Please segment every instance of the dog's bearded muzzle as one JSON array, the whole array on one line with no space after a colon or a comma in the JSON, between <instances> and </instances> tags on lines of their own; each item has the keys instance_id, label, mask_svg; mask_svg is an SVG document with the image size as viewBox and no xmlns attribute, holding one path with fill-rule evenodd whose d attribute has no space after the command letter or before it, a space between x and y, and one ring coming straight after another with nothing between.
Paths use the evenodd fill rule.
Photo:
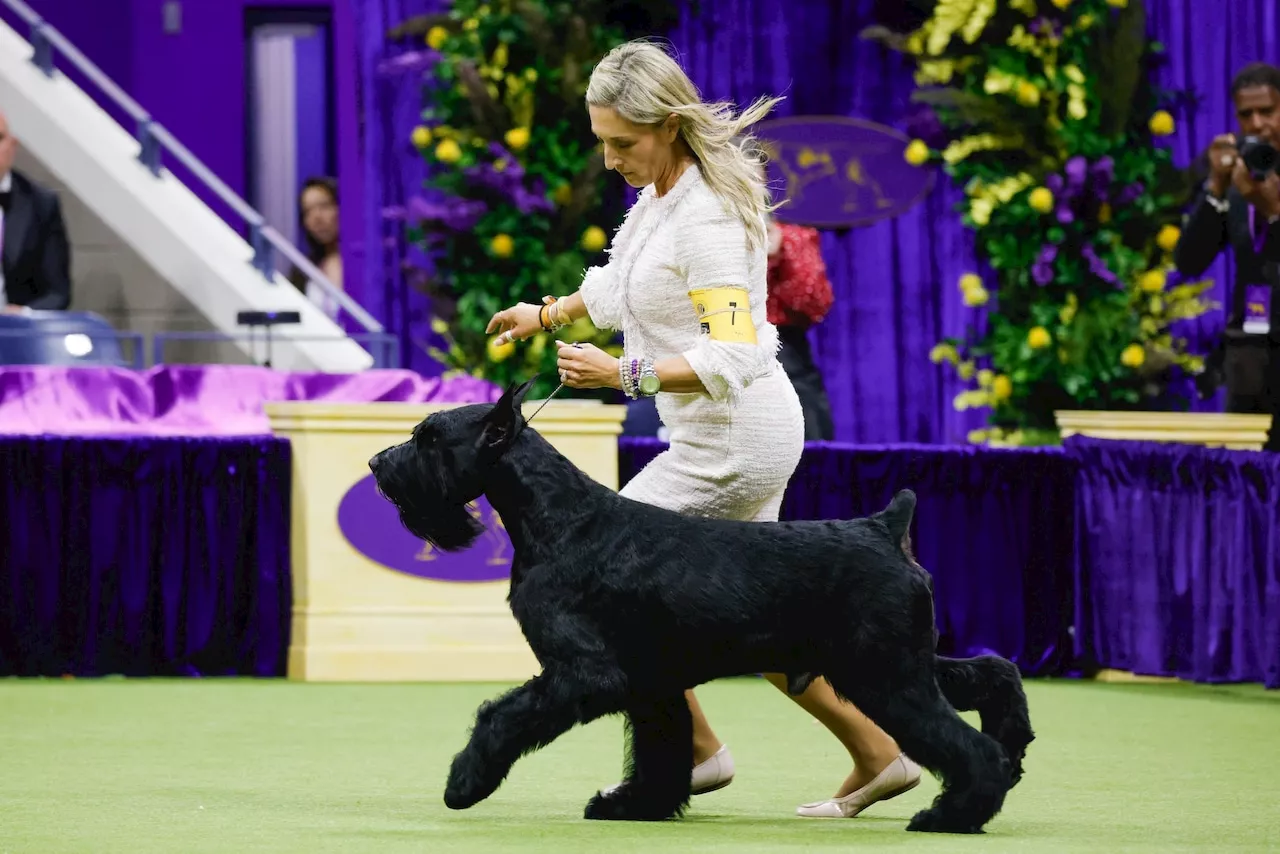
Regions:
<instances>
[{"instance_id":1,"label":"dog's bearded muzzle","mask_svg":"<svg viewBox=\"0 0 1280 854\"><path fill-rule=\"evenodd\" d=\"M438 465L433 465L411 440L382 451L368 462L380 493L396 507L402 524L413 535L445 551L456 551L469 547L486 528L467 507L480 493L464 498L456 497Z\"/></svg>"}]
</instances>

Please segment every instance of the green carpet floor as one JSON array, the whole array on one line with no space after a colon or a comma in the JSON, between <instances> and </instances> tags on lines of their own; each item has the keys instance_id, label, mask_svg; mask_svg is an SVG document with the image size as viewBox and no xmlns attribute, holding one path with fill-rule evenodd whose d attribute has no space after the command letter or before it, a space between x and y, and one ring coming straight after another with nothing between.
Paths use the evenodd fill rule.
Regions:
<instances>
[{"instance_id":1,"label":"green carpet floor","mask_svg":"<svg viewBox=\"0 0 1280 854\"><path fill-rule=\"evenodd\" d=\"M806 820L793 816L794 805L829 794L849 770L835 739L760 680L721 681L699 691L708 715L735 755L739 774L733 786L698 798L685 821L650 824L586 822L581 807L596 788L615 781L621 761L620 721L608 720L575 730L549 748L522 761L495 796L467 812L450 812L440 802L448 762L461 745L476 705L502 689L493 685L311 685L255 681L0 681L0 854L202 854L206 852L347 852L467 854L510 851L587 852L818 852L829 851L1020 852L1024 854L1280 850L1280 694L1252 687L1128 686L1036 681L1027 685L1038 737L1027 759L1027 776L983 837L907 834L904 823L938 791L931 777L914 791L852 820Z\"/></svg>"}]
</instances>

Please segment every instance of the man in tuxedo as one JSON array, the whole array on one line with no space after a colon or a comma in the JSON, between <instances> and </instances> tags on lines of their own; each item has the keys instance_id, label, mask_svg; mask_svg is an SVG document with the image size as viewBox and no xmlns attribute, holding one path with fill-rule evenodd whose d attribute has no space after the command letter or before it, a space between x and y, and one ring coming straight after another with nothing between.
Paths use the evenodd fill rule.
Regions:
<instances>
[{"instance_id":1,"label":"man in tuxedo","mask_svg":"<svg viewBox=\"0 0 1280 854\"><path fill-rule=\"evenodd\" d=\"M70 255L66 231L57 195L35 184L12 169L17 146L4 115L0 113L0 261L0 311L11 313L21 312L25 308L41 310L65 310L71 302Z\"/></svg>"},{"instance_id":2,"label":"man in tuxedo","mask_svg":"<svg viewBox=\"0 0 1280 854\"><path fill-rule=\"evenodd\" d=\"M1231 89L1241 135L1223 134L1214 139L1198 168L1206 177L1186 221L1174 256L1176 268L1186 278L1200 277L1223 249L1230 246L1234 257L1236 278L1223 339L1205 371L1215 382L1225 378L1228 412L1271 414L1273 418L1266 449L1280 452L1280 297L1280 177L1274 168L1262 173L1251 172L1240 153L1244 137L1253 137L1280 149L1280 68L1262 62L1245 66L1234 78Z\"/></svg>"}]
</instances>

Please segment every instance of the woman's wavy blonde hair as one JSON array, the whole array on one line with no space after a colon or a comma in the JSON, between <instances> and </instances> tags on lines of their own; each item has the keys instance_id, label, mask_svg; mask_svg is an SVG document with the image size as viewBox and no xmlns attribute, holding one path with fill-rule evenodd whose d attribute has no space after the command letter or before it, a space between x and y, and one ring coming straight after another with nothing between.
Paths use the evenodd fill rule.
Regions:
<instances>
[{"instance_id":1,"label":"woman's wavy blonde hair","mask_svg":"<svg viewBox=\"0 0 1280 854\"><path fill-rule=\"evenodd\" d=\"M618 46L605 55L592 72L585 97L589 106L614 109L621 117L637 125L659 126L673 114L679 118L679 133L700 163L704 180L746 227L750 247L755 248L767 243L765 215L777 208L761 176L766 155L746 130L764 118L783 98L762 97L738 114L728 102L704 103L696 87L674 59L659 44L639 39Z\"/></svg>"}]
</instances>

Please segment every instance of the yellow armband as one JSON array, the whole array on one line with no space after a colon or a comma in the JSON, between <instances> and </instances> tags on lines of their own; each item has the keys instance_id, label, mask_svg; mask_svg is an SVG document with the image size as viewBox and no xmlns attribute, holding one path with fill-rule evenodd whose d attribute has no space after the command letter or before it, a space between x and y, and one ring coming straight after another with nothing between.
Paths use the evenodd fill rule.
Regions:
<instances>
[{"instance_id":1,"label":"yellow armband","mask_svg":"<svg viewBox=\"0 0 1280 854\"><path fill-rule=\"evenodd\" d=\"M708 333L712 340L731 343L757 344L756 331L751 316L748 291L744 288L734 287L717 287L690 291L689 295L697 314L702 331Z\"/></svg>"}]
</instances>

